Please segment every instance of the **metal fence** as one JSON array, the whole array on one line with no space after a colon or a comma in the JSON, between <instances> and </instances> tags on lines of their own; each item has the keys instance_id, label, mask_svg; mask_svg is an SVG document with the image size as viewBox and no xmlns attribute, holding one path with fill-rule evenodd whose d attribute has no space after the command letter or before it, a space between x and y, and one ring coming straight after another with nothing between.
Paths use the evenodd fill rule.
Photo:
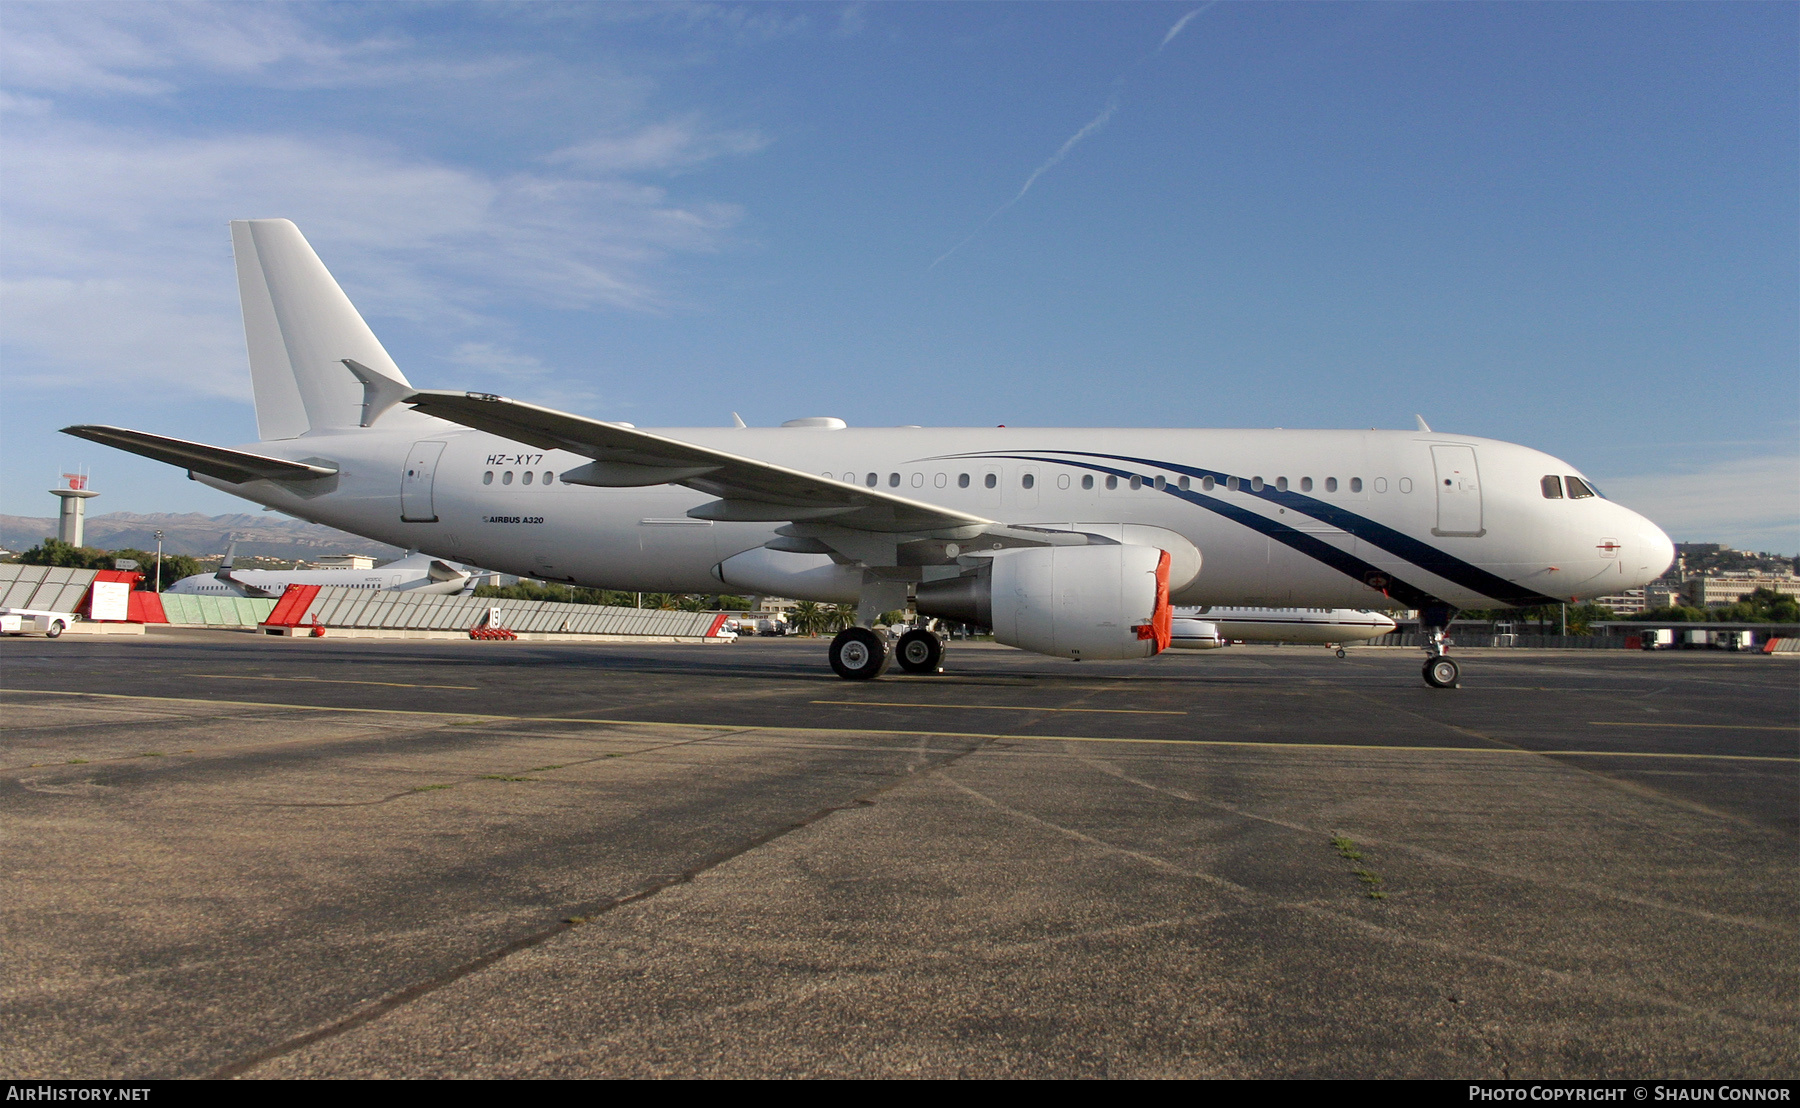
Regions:
<instances>
[{"instance_id":1,"label":"metal fence","mask_svg":"<svg viewBox=\"0 0 1800 1108\"><path fill-rule=\"evenodd\" d=\"M0 606L66 613L73 613L97 575L97 570L13 564L0 564Z\"/></svg>"},{"instance_id":2,"label":"metal fence","mask_svg":"<svg viewBox=\"0 0 1800 1108\"><path fill-rule=\"evenodd\" d=\"M358 629L466 631L487 622L491 608L501 612L494 624L519 633L551 633L701 637L711 634L719 622L719 613L622 608L602 606L366 590L341 586L322 587L299 623Z\"/></svg>"},{"instance_id":3,"label":"metal fence","mask_svg":"<svg viewBox=\"0 0 1800 1108\"><path fill-rule=\"evenodd\" d=\"M1623 649L1628 647L1625 636L1591 635L1585 636L1571 635L1509 634L1477 633L1457 631L1448 636L1451 645L1472 648L1503 647L1565 649ZM1424 647L1428 637L1420 633L1396 633L1369 639L1366 645L1379 646Z\"/></svg>"}]
</instances>

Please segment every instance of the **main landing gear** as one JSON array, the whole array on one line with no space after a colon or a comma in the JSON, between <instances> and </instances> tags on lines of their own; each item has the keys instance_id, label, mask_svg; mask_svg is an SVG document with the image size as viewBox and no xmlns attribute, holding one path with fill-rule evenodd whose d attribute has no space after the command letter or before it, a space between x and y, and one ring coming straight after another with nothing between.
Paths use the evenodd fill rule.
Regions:
<instances>
[{"instance_id":1,"label":"main landing gear","mask_svg":"<svg viewBox=\"0 0 1800 1108\"><path fill-rule=\"evenodd\" d=\"M896 645L895 652L901 668L908 673L934 675L943 673L944 646L941 639L931 632L923 629L916 629L903 634Z\"/></svg>"},{"instance_id":2,"label":"main landing gear","mask_svg":"<svg viewBox=\"0 0 1800 1108\"><path fill-rule=\"evenodd\" d=\"M829 656L832 669L845 680L871 680L881 675L891 661L897 661L903 671L921 675L942 673L944 649L942 640L933 633L921 629L907 632L890 648L884 637L867 628L851 627L837 634L830 645Z\"/></svg>"}]
</instances>

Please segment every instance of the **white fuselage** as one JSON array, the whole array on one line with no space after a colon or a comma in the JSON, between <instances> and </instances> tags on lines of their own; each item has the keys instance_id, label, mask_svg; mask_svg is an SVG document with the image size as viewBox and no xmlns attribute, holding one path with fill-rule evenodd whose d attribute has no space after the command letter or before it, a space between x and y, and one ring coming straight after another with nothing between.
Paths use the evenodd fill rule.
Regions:
<instances>
[{"instance_id":1,"label":"white fuselage","mask_svg":"<svg viewBox=\"0 0 1800 1108\"><path fill-rule=\"evenodd\" d=\"M1113 524L1145 524L1177 531L1203 552L1203 571L1171 598L1176 605L1412 609L1427 601L1476 608L1586 599L1642 585L1661 575L1674 553L1666 535L1647 519L1604 498L1546 499L1540 478L1580 472L1541 451L1497 441L1435 432L992 428L812 428L670 429L660 435L952 508L1010 524L1093 530ZM295 516L438 557L521 575L621 590L726 592L713 567L775 538L779 523L707 522L685 514L714 497L677 485L611 489L565 484L554 476L587 463L585 456L530 447L447 423L420 419L401 430L357 429L256 443L246 449L293 460L326 459L340 467L337 477L309 486L196 479Z\"/></svg>"},{"instance_id":2,"label":"white fuselage","mask_svg":"<svg viewBox=\"0 0 1800 1108\"><path fill-rule=\"evenodd\" d=\"M165 591L187 595L215 595L219 597L244 597L248 595L281 595L281 590L291 585L321 585L395 592L425 592L429 594L459 592L471 583L467 575L435 582L430 573L431 557L415 555L363 570L221 570L220 574L199 574L181 579Z\"/></svg>"}]
</instances>

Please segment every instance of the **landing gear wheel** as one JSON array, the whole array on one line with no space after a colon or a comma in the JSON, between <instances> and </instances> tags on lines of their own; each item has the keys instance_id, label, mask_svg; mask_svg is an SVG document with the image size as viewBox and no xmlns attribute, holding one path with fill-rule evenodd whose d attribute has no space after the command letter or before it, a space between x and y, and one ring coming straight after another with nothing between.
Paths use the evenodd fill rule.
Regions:
<instances>
[{"instance_id":1,"label":"landing gear wheel","mask_svg":"<svg viewBox=\"0 0 1800 1108\"><path fill-rule=\"evenodd\" d=\"M943 672L942 662L944 650L942 642L934 633L921 629L915 629L902 635L895 647L895 656L901 668L906 672L916 674L938 674Z\"/></svg>"},{"instance_id":2,"label":"landing gear wheel","mask_svg":"<svg viewBox=\"0 0 1800 1108\"><path fill-rule=\"evenodd\" d=\"M52 621L47 628L45 633L47 638L56 638L63 634L64 630L64 625L59 621Z\"/></svg>"},{"instance_id":3,"label":"landing gear wheel","mask_svg":"<svg viewBox=\"0 0 1800 1108\"><path fill-rule=\"evenodd\" d=\"M1339 647L1335 649L1335 656L1340 659L1343 659L1347 656L1345 648Z\"/></svg>"},{"instance_id":4,"label":"landing gear wheel","mask_svg":"<svg viewBox=\"0 0 1800 1108\"><path fill-rule=\"evenodd\" d=\"M880 636L867 628L853 627L840 632L833 640L829 649L830 665L839 676L847 680L868 680L879 676L885 669L891 657L887 645Z\"/></svg>"},{"instance_id":5,"label":"landing gear wheel","mask_svg":"<svg viewBox=\"0 0 1800 1108\"><path fill-rule=\"evenodd\" d=\"M1447 657L1435 657L1427 660L1423 668L1423 677L1427 684L1435 688L1459 688L1459 667L1455 661Z\"/></svg>"}]
</instances>

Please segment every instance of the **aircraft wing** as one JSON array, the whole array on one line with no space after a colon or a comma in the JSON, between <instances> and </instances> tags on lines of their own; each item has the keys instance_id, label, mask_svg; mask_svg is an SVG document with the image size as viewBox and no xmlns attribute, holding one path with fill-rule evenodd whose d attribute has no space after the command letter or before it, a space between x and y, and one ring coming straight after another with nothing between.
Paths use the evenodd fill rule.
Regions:
<instances>
[{"instance_id":1,"label":"aircraft wing","mask_svg":"<svg viewBox=\"0 0 1800 1108\"><path fill-rule=\"evenodd\" d=\"M563 482L616 488L676 483L720 498L688 511L691 517L720 521L815 522L853 530L896 533L990 528L994 521L939 506L622 426L568 414L490 394L433 390L413 393L405 401L426 414L542 448L564 450L594 459L592 463L558 475Z\"/></svg>"},{"instance_id":2,"label":"aircraft wing","mask_svg":"<svg viewBox=\"0 0 1800 1108\"><path fill-rule=\"evenodd\" d=\"M297 462L120 428L97 425L78 425L61 429L64 433L114 447L234 483L263 479L282 481L303 481L332 476L338 469L334 466Z\"/></svg>"}]
</instances>

